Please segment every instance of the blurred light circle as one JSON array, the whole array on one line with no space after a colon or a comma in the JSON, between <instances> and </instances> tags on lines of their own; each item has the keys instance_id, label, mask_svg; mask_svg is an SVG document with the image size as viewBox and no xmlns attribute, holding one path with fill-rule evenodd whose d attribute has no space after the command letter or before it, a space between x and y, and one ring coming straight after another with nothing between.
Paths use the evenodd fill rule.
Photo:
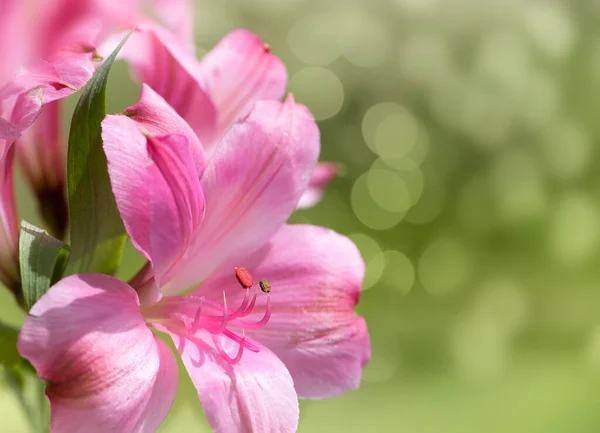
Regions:
<instances>
[{"instance_id":1,"label":"blurred light circle","mask_svg":"<svg viewBox=\"0 0 600 433\"><path fill-rule=\"evenodd\" d=\"M417 119L404 108L395 103L385 102L374 105L365 113L362 123L362 131L365 141L370 149L384 159L404 156L415 150L415 154L423 160L425 156L418 153L427 153L428 143L427 132L422 130ZM414 148L425 145L427 148L419 151Z\"/></svg>"},{"instance_id":2,"label":"blurred light circle","mask_svg":"<svg viewBox=\"0 0 600 433\"><path fill-rule=\"evenodd\" d=\"M387 170L391 168L395 170L395 172L402 180L408 190L410 199L409 203L410 207L417 203L423 191L424 185L423 175L418 165L416 164L410 159L406 157L394 157L385 159L379 158L371 165L371 170Z\"/></svg>"},{"instance_id":3,"label":"blurred light circle","mask_svg":"<svg viewBox=\"0 0 600 433\"><path fill-rule=\"evenodd\" d=\"M373 152L377 152L377 131L380 124L383 119L392 114L399 113L403 111L402 107L396 103L390 102L384 102L375 105L368 109L363 118L362 123L362 131L363 137L367 145Z\"/></svg>"},{"instance_id":4,"label":"blurred light circle","mask_svg":"<svg viewBox=\"0 0 600 433\"><path fill-rule=\"evenodd\" d=\"M383 253L385 264L385 269L381 278L381 281L395 290L403 294L409 293L415 282L415 271L412 262L406 255L401 252L393 250L388 250Z\"/></svg>"},{"instance_id":5,"label":"blurred light circle","mask_svg":"<svg viewBox=\"0 0 600 433\"><path fill-rule=\"evenodd\" d=\"M375 132L375 152L383 158L392 157L403 156L410 152L417 142L419 135L419 125L412 115L406 111L388 115L380 121Z\"/></svg>"},{"instance_id":6,"label":"blurred light circle","mask_svg":"<svg viewBox=\"0 0 600 433\"><path fill-rule=\"evenodd\" d=\"M426 128L421 124L421 127L419 129L418 139L416 143L409 152L406 156L417 165L421 165L425 160L428 154L430 146L430 139L429 134ZM395 159L391 156L386 156L386 160L389 159Z\"/></svg>"},{"instance_id":7,"label":"blurred light circle","mask_svg":"<svg viewBox=\"0 0 600 433\"><path fill-rule=\"evenodd\" d=\"M331 71L325 68L319 67L308 67L298 72L292 76L289 86L290 90L294 95L297 101L306 105L314 116L316 120L324 120L333 116L339 112L342 106L344 98L344 90L341 82L337 76Z\"/></svg>"},{"instance_id":8,"label":"blurred light circle","mask_svg":"<svg viewBox=\"0 0 600 433\"><path fill-rule=\"evenodd\" d=\"M376 241L367 235L360 233L356 233L348 236L356 245L360 252L366 266L366 271L362 289L367 290L368 289L378 282L384 270L385 264L385 257Z\"/></svg>"},{"instance_id":9,"label":"blurred light circle","mask_svg":"<svg viewBox=\"0 0 600 433\"><path fill-rule=\"evenodd\" d=\"M340 43L341 51L348 61L357 66L362 67L375 67L381 65L387 58L390 40L387 27L383 19L378 19L368 15L363 11L350 11L339 14L336 20L338 38Z\"/></svg>"},{"instance_id":10,"label":"blurred light circle","mask_svg":"<svg viewBox=\"0 0 600 433\"><path fill-rule=\"evenodd\" d=\"M490 173L492 189L500 212L499 217L510 223L539 218L543 213L548 203L546 185L544 175L537 161L525 151L520 149L505 153L496 159L495 163Z\"/></svg>"},{"instance_id":11,"label":"blurred light circle","mask_svg":"<svg viewBox=\"0 0 600 433\"><path fill-rule=\"evenodd\" d=\"M419 33L408 36L401 48L400 47L399 65L403 75L413 82L419 83L428 84L439 78L443 77L452 67L449 49L445 40L439 35L432 33Z\"/></svg>"},{"instance_id":12,"label":"blurred light circle","mask_svg":"<svg viewBox=\"0 0 600 433\"><path fill-rule=\"evenodd\" d=\"M555 58L563 58L570 53L574 44L576 37L576 27L569 15L567 9L559 3L549 2L538 2L532 4L526 11L524 15L526 31L530 34L533 40L544 53Z\"/></svg>"},{"instance_id":13,"label":"blurred light circle","mask_svg":"<svg viewBox=\"0 0 600 433\"><path fill-rule=\"evenodd\" d=\"M373 198L369 189L368 180L368 173L363 173L355 182L351 194L351 204L354 212L358 219L366 226L375 230L385 230L395 226L404 218L404 213L390 212L381 207Z\"/></svg>"},{"instance_id":14,"label":"blurred light circle","mask_svg":"<svg viewBox=\"0 0 600 433\"><path fill-rule=\"evenodd\" d=\"M442 210L445 202L445 191L441 181L438 176L431 172L425 174L425 185L419 199L413 207L408 212L406 216L406 220L414 224L422 225L423 224L428 224L438 217Z\"/></svg>"},{"instance_id":15,"label":"blurred light circle","mask_svg":"<svg viewBox=\"0 0 600 433\"><path fill-rule=\"evenodd\" d=\"M393 171L384 169L371 169L367 174L367 181L369 192L374 201L382 208L390 212L400 213L405 211L412 205L410 193L402 178Z\"/></svg>"},{"instance_id":16,"label":"blurred light circle","mask_svg":"<svg viewBox=\"0 0 600 433\"><path fill-rule=\"evenodd\" d=\"M289 31L288 38L288 43L292 51L298 58L306 63L314 65L325 65L333 61L339 57L341 52L335 31L335 28L331 25L331 21L336 19L335 15L319 14L300 18Z\"/></svg>"},{"instance_id":17,"label":"blurred light circle","mask_svg":"<svg viewBox=\"0 0 600 433\"><path fill-rule=\"evenodd\" d=\"M442 296L450 294L458 289L465 284L469 276L471 265L468 254L464 247L457 241L450 238L439 238L430 244L425 250L419 259L418 268L419 279L424 288L431 294L437 296Z\"/></svg>"},{"instance_id":18,"label":"blurred light circle","mask_svg":"<svg viewBox=\"0 0 600 433\"><path fill-rule=\"evenodd\" d=\"M598 207L590 197L581 193L570 193L559 201L551 221L550 242L550 251L556 260L567 265L575 265L584 261L597 251L598 241L600 240L599 213Z\"/></svg>"},{"instance_id":19,"label":"blurred light circle","mask_svg":"<svg viewBox=\"0 0 600 433\"><path fill-rule=\"evenodd\" d=\"M547 163L557 176L564 179L571 179L581 174L591 161L592 146L584 130L567 121L559 121L549 125L545 135L541 141L542 149L545 155Z\"/></svg>"}]
</instances>

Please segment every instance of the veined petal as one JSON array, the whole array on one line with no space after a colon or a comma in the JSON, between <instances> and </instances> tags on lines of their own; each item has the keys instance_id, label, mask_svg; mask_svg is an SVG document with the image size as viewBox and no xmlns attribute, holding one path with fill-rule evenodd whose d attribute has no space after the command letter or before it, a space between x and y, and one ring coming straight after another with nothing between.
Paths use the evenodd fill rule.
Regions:
<instances>
[{"instance_id":1,"label":"veined petal","mask_svg":"<svg viewBox=\"0 0 600 433\"><path fill-rule=\"evenodd\" d=\"M134 105L127 108L123 114L136 122L140 129L144 130L148 135L155 136L174 134L184 135L189 140L194 161L199 176L201 175L206 165L206 157L202 146L198 138L192 129L162 97L154 90L146 84L142 84L141 92L139 101Z\"/></svg>"},{"instance_id":2,"label":"veined petal","mask_svg":"<svg viewBox=\"0 0 600 433\"><path fill-rule=\"evenodd\" d=\"M263 43L258 36L246 30L240 29L227 34L200 62L199 76L215 107L218 118L217 130L211 142L202 142L211 153L218 139L223 136L232 124L247 114L255 102L262 100L279 100L283 97L287 83L287 72L282 62L272 54L269 46Z\"/></svg>"},{"instance_id":3,"label":"veined petal","mask_svg":"<svg viewBox=\"0 0 600 433\"><path fill-rule=\"evenodd\" d=\"M191 127L198 136L203 144L210 141L215 134L216 122L216 113L214 105L198 77L198 63L195 57L181 46L172 34L157 26L146 23L136 31L122 52L132 68L133 74L137 80L147 84L166 100L175 110Z\"/></svg>"},{"instance_id":4,"label":"veined petal","mask_svg":"<svg viewBox=\"0 0 600 433\"><path fill-rule=\"evenodd\" d=\"M261 329L246 333L271 349L285 364L292 375L298 395L302 398L316 399L332 397L359 387L363 367L370 358L369 338L365 321L352 310L358 301L365 270L364 264L357 248L349 239L325 228L306 225L286 225L277 233L266 246L240 262L256 279L267 279L272 289L270 295L271 313L269 322ZM218 293L227 287L227 300L234 306L243 295L242 291L232 283L231 269L223 268L203 284L194 294L198 296L208 296L218 300ZM260 296L252 314L246 321L250 322L261 317L265 310L265 296Z\"/></svg>"},{"instance_id":5,"label":"veined petal","mask_svg":"<svg viewBox=\"0 0 600 433\"><path fill-rule=\"evenodd\" d=\"M156 137L146 136L140 131L140 126L131 118L120 115L111 115L106 117L102 124L102 140L108 163L108 169L114 195L126 229L134 245L152 264L156 281L159 285L164 276L181 257L190 241L202 217L204 201L192 155L189 142L185 136L176 134Z\"/></svg>"},{"instance_id":6,"label":"veined petal","mask_svg":"<svg viewBox=\"0 0 600 433\"><path fill-rule=\"evenodd\" d=\"M308 208L317 204L321 199L325 190L329 184L340 172L340 166L333 163L324 162L317 165L313 173L307 189L302 196L298 204L298 209Z\"/></svg>"},{"instance_id":7,"label":"veined petal","mask_svg":"<svg viewBox=\"0 0 600 433\"><path fill-rule=\"evenodd\" d=\"M156 284L160 287L163 283L162 279L170 270L173 265L179 261L185 252L201 220L204 210L204 198L195 166L192 161L189 143L184 136L174 134L155 138L148 137L147 144L150 157L153 163L148 168L150 199L150 253Z\"/></svg>"},{"instance_id":8,"label":"veined petal","mask_svg":"<svg viewBox=\"0 0 600 433\"><path fill-rule=\"evenodd\" d=\"M230 364L220 356L214 348L207 333L201 331L191 340L172 334L173 340L181 355L182 360L196 388L206 416L213 430L220 433L255 433L260 432L281 433L296 432L298 424L299 411L297 398L291 378L283 363L271 352L266 348L255 343L260 352L245 351L237 364Z\"/></svg>"},{"instance_id":9,"label":"veined petal","mask_svg":"<svg viewBox=\"0 0 600 433\"><path fill-rule=\"evenodd\" d=\"M225 261L234 267L236 258L244 256L262 246L290 216L308 183L319 154L319 132L313 118L305 107L294 103L290 97L285 103L274 101L259 101L247 118L235 125L224 138L211 159L201 179L202 188L206 198L206 212L204 220L184 258L173 271L174 280L162 289L164 294L172 294L193 286L204 279L219 265Z\"/></svg>"},{"instance_id":10,"label":"veined petal","mask_svg":"<svg viewBox=\"0 0 600 433\"><path fill-rule=\"evenodd\" d=\"M175 396L177 384L177 363L168 346L148 329L140 312L136 292L126 284L110 276L98 274L82 274L68 277L55 285L33 306L20 333L18 347L20 354L31 362L40 377L48 382L46 393L51 403L51 432L56 433L67 433L83 431L87 433L150 433L156 430L166 415Z\"/></svg>"}]
</instances>

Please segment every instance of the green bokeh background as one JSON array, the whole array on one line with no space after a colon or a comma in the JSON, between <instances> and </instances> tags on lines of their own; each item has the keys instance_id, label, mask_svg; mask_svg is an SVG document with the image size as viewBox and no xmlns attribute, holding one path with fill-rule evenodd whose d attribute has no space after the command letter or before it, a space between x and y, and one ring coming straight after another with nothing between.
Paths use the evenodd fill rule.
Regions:
<instances>
[{"instance_id":1,"label":"green bokeh background","mask_svg":"<svg viewBox=\"0 0 600 433\"><path fill-rule=\"evenodd\" d=\"M600 430L600 186L597 145L600 134L600 3L594 1L462 0L197 0L196 32L200 56L231 28L246 27L262 36L289 68L291 92L317 116L322 135L322 159L343 163L346 175L334 181L319 206L293 214L292 221L328 226L354 239L367 262L367 278L358 311L368 319L373 355L360 389L333 400L301 403L300 432L346 432L471 433L490 432L591 433ZM160 432L209 431L191 383L182 372L178 398ZM125 64L116 65L109 84L109 110L117 112L136 101L139 89L129 80ZM8 433L26 431L24 416L7 388L0 386L1 431ZM0 316L17 325L24 319L6 290L0 294ZM34 223L39 221L23 181L17 183L21 214ZM129 245L121 276L131 276L142 261Z\"/></svg>"}]
</instances>

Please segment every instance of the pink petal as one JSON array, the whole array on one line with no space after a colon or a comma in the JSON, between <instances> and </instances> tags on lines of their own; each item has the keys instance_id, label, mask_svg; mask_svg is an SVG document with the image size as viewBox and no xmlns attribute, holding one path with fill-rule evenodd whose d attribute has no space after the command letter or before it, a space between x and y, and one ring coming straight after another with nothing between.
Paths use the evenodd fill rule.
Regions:
<instances>
[{"instance_id":1,"label":"pink petal","mask_svg":"<svg viewBox=\"0 0 600 433\"><path fill-rule=\"evenodd\" d=\"M155 138L148 137L148 149L150 157L153 162L148 168L150 199L150 254L153 266L156 284L160 287L164 275L180 260L187 248L201 220L204 210L204 198L196 172L196 168L192 161L189 143L185 137L180 135L169 135Z\"/></svg>"},{"instance_id":2,"label":"pink petal","mask_svg":"<svg viewBox=\"0 0 600 433\"><path fill-rule=\"evenodd\" d=\"M68 277L55 285L32 308L20 333L18 347L20 354L31 362L40 377L47 381L46 394L51 402L51 432L56 433L84 432L89 433L150 433L156 430L166 415L175 396L177 385L177 363L168 346L148 329L140 312L136 292L126 284L107 275L95 274L82 274Z\"/></svg>"},{"instance_id":3,"label":"pink petal","mask_svg":"<svg viewBox=\"0 0 600 433\"><path fill-rule=\"evenodd\" d=\"M211 139L215 132L216 124L216 113L215 108L198 77L198 63L195 57L181 46L174 36L159 27L146 23L132 36L128 45L124 47L124 55L130 64L134 75L139 81L147 84L166 100L176 111L192 128L203 143Z\"/></svg>"},{"instance_id":4,"label":"pink petal","mask_svg":"<svg viewBox=\"0 0 600 433\"><path fill-rule=\"evenodd\" d=\"M23 24L26 13L23 0L0 0L0 32L0 60L0 87L10 80L16 72L19 65L22 64L24 58L27 54L27 48L30 43L31 35ZM19 43L10 43L10 41L19 41Z\"/></svg>"},{"instance_id":5,"label":"pink petal","mask_svg":"<svg viewBox=\"0 0 600 433\"><path fill-rule=\"evenodd\" d=\"M11 148L4 158L0 159L0 265L0 279L8 288L20 290L20 275L18 259L19 255L18 241L19 239L19 223L14 192L13 164L14 160L14 148Z\"/></svg>"},{"instance_id":6,"label":"pink petal","mask_svg":"<svg viewBox=\"0 0 600 433\"><path fill-rule=\"evenodd\" d=\"M16 135L14 130L9 134L0 132L0 138L14 138L22 133L35 121L44 105L72 94L83 87L92 76L94 72L94 67L89 55L78 55L61 59L54 63L41 63L24 71L17 77L0 90L0 101L8 101L12 107L10 118L3 119L3 124L10 122L16 129ZM0 149L0 156L6 152L8 144L4 149Z\"/></svg>"},{"instance_id":7,"label":"pink petal","mask_svg":"<svg viewBox=\"0 0 600 433\"><path fill-rule=\"evenodd\" d=\"M60 118L60 111L61 107L59 101L55 101L45 106L37 120L30 129L25 132L18 141L16 147L17 156L20 165L31 184L39 191L45 190L50 191L62 189L66 182L65 177L65 159Z\"/></svg>"},{"instance_id":8,"label":"pink petal","mask_svg":"<svg viewBox=\"0 0 600 433\"><path fill-rule=\"evenodd\" d=\"M201 175L206 165L206 157L202 146L196 135L189 125L182 119L168 103L147 84L143 84L142 87L139 101L134 105L126 109L123 114L132 119L138 124L139 128L145 131L148 135L155 136L173 134L178 134L183 135L190 141L194 163L196 164L198 174Z\"/></svg>"},{"instance_id":9,"label":"pink petal","mask_svg":"<svg viewBox=\"0 0 600 433\"><path fill-rule=\"evenodd\" d=\"M223 140L210 160L201 180L202 188L206 197L206 214L202 224L184 258L173 271L175 280L162 289L164 294L172 294L193 286L204 279L223 261L234 262L236 257L244 256L262 246L290 216L308 183L319 154L319 132L313 118L305 107L297 104L290 98L283 104L276 101L259 101L247 118L233 127Z\"/></svg>"},{"instance_id":10,"label":"pink petal","mask_svg":"<svg viewBox=\"0 0 600 433\"><path fill-rule=\"evenodd\" d=\"M196 388L205 413L209 423L215 432L224 433L238 433L269 432L276 433L297 432L299 413L298 402L291 377L284 365L273 353L258 344L259 352L244 351L240 362L232 365L223 359L215 350L209 335L201 331L191 340L175 335L171 335L180 352L184 364Z\"/></svg>"},{"instance_id":11,"label":"pink petal","mask_svg":"<svg viewBox=\"0 0 600 433\"><path fill-rule=\"evenodd\" d=\"M272 54L270 48L260 40L258 36L246 30L240 29L227 34L202 60L199 70L199 75L216 109L218 117L218 124L216 133L211 142L202 142L207 148L212 149L218 139L223 136L232 124L247 114L255 102L261 100L279 100L283 97L287 83L287 72L282 62Z\"/></svg>"},{"instance_id":12,"label":"pink petal","mask_svg":"<svg viewBox=\"0 0 600 433\"><path fill-rule=\"evenodd\" d=\"M313 173L307 189L302 196L298 204L299 209L312 207L320 201L323 195L325 190L331 181L338 175L339 175L341 170L339 165L332 163L325 162L317 164L317 165Z\"/></svg>"},{"instance_id":13,"label":"pink petal","mask_svg":"<svg viewBox=\"0 0 600 433\"><path fill-rule=\"evenodd\" d=\"M144 136L135 120L121 115L110 115L102 122L102 136L104 149L107 157L109 174L116 201L126 229L134 245L152 264L156 281L159 285L165 275L184 253L201 219L204 206L204 199L200 186L196 166L194 165L189 142L185 136L176 134L156 137Z\"/></svg>"},{"instance_id":14,"label":"pink petal","mask_svg":"<svg viewBox=\"0 0 600 433\"><path fill-rule=\"evenodd\" d=\"M19 132L17 126L11 122L5 119L0 118L0 139L13 139L18 138Z\"/></svg>"},{"instance_id":15,"label":"pink petal","mask_svg":"<svg viewBox=\"0 0 600 433\"><path fill-rule=\"evenodd\" d=\"M365 266L355 245L347 238L325 228L306 225L287 225L280 230L266 246L238 263L250 272L255 280L267 279L271 286L271 315L266 327L246 333L271 349L285 364L294 379L295 387L300 397L314 399L327 398L342 394L359 386L363 367L370 358L369 337L364 319L355 314L353 310L358 301L365 270ZM217 301L221 291L227 288L227 297L229 305L237 305L244 294L233 278L231 268L226 267L214 274L219 276L208 279L194 294L214 297ZM260 320L265 310L266 295L261 294L252 315L244 321L249 322Z\"/></svg>"}]
</instances>

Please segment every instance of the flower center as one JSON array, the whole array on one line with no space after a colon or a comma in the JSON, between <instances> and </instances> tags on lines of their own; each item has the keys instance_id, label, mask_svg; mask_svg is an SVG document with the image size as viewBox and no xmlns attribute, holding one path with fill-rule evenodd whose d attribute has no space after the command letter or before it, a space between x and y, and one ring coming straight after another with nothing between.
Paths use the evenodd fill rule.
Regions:
<instances>
[{"instance_id":1,"label":"flower center","mask_svg":"<svg viewBox=\"0 0 600 433\"><path fill-rule=\"evenodd\" d=\"M239 363L245 349L255 352L260 351L257 346L246 340L245 331L260 329L268 323L271 315L271 304L269 295L271 288L267 280L261 280L259 284L260 288L267 296L263 317L255 322L243 320L255 310L259 289L252 289L253 283L251 274L245 268L235 268L235 276L245 293L241 304L235 309L229 308L224 290L221 303L203 296L190 295L165 297L155 305L143 308L143 314L148 322L162 325L178 335L192 339L199 330L204 330L211 334L215 348L222 358L231 364ZM229 340L237 345L237 353L231 357L223 345L224 339Z\"/></svg>"}]
</instances>

